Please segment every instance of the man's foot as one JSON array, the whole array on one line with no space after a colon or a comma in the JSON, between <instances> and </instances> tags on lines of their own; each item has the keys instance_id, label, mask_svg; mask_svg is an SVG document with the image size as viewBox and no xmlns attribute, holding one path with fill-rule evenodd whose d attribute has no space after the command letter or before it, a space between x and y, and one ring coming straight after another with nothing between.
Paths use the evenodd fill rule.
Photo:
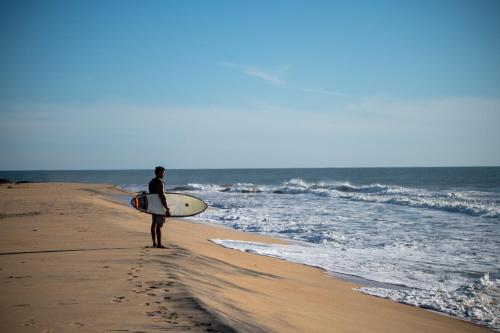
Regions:
<instances>
[{"instance_id":1,"label":"man's foot","mask_svg":"<svg viewBox=\"0 0 500 333\"><path fill-rule=\"evenodd\" d=\"M159 245L155 247L159 248L165 248L163 245L159 244Z\"/></svg>"}]
</instances>

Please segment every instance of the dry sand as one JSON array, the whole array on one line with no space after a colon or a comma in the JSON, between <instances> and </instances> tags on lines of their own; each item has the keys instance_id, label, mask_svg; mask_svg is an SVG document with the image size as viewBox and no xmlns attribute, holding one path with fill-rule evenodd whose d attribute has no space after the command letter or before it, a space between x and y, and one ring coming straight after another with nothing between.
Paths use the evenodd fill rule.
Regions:
<instances>
[{"instance_id":1,"label":"dry sand","mask_svg":"<svg viewBox=\"0 0 500 333\"><path fill-rule=\"evenodd\" d=\"M151 249L144 247L150 244L149 228L150 216L139 212L121 203L112 196L129 194L109 185L69 184L45 184L0 185L0 332L291 332L489 332L485 328L438 314L352 291L357 285L327 276L322 270L267 257L226 249L208 241L213 238L248 240L263 242L280 242L271 238L179 220L170 220L163 228L166 249Z\"/></svg>"}]
</instances>

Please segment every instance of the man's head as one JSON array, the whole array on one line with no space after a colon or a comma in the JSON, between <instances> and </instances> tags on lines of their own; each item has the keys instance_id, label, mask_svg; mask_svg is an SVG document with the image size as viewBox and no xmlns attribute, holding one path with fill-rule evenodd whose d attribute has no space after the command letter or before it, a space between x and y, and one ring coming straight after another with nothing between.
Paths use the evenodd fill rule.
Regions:
<instances>
[{"instance_id":1,"label":"man's head","mask_svg":"<svg viewBox=\"0 0 500 333\"><path fill-rule=\"evenodd\" d=\"M165 174L165 168L161 166L157 166L155 169L155 175L160 178L163 178Z\"/></svg>"}]
</instances>

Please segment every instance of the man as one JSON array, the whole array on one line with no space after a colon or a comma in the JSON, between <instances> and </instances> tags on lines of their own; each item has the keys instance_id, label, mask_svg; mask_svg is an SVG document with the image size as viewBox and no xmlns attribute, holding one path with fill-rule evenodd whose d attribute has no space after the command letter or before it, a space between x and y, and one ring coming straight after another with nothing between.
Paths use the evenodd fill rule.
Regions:
<instances>
[{"instance_id":1,"label":"man","mask_svg":"<svg viewBox=\"0 0 500 333\"><path fill-rule=\"evenodd\" d=\"M152 179L149 183L149 193L158 194L164 207L166 208L166 216L160 215L152 215L151 235L153 243L153 247L158 248L165 248L161 243L161 229L164 223L165 223L166 217L170 217L170 212L166 200L164 188L164 184L163 179L165 175L165 169L161 166L155 167L155 173L156 177Z\"/></svg>"}]
</instances>

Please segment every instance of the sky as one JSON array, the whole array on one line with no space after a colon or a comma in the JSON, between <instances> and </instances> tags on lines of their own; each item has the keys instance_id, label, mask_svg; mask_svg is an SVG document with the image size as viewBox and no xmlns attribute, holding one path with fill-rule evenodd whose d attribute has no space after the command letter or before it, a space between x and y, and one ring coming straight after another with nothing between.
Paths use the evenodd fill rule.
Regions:
<instances>
[{"instance_id":1,"label":"sky","mask_svg":"<svg viewBox=\"0 0 500 333\"><path fill-rule=\"evenodd\" d=\"M403 166L500 166L500 1L413 1L122 1L0 1L0 170L121 169L149 168L159 164L172 168L398 167Z\"/></svg>"}]
</instances>

